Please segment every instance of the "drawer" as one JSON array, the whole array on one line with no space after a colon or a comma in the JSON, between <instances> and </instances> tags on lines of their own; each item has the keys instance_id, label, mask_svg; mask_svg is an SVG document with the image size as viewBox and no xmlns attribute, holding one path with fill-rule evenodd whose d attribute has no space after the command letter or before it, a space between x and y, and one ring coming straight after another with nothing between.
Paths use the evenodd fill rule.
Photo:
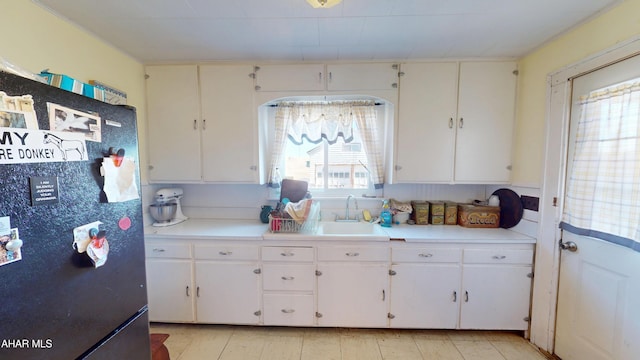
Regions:
<instances>
[{"instance_id":1,"label":"drawer","mask_svg":"<svg viewBox=\"0 0 640 360\"><path fill-rule=\"evenodd\" d=\"M334 246L330 247L318 247L318 261L382 261L386 262L389 261L389 248L385 247L372 247L350 246Z\"/></svg>"},{"instance_id":2,"label":"drawer","mask_svg":"<svg viewBox=\"0 0 640 360\"><path fill-rule=\"evenodd\" d=\"M310 326L314 325L315 321L314 299L313 295L287 294L263 294L264 312L263 320L265 325L300 326Z\"/></svg>"},{"instance_id":3,"label":"drawer","mask_svg":"<svg viewBox=\"0 0 640 360\"><path fill-rule=\"evenodd\" d=\"M191 248L190 244L182 243L162 243L146 242L145 245L145 256L148 258L171 258L190 259L192 254L191 253Z\"/></svg>"},{"instance_id":4,"label":"drawer","mask_svg":"<svg viewBox=\"0 0 640 360\"><path fill-rule=\"evenodd\" d=\"M464 252L464 264L525 264L529 265L533 263L533 256L534 252L533 249L510 249L506 250L496 249L466 249Z\"/></svg>"},{"instance_id":5,"label":"drawer","mask_svg":"<svg viewBox=\"0 0 640 360\"><path fill-rule=\"evenodd\" d=\"M462 259L462 249L446 248L392 248L392 262L407 262L430 263L459 263Z\"/></svg>"},{"instance_id":6,"label":"drawer","mask_svg":"<svg viewBox=\"0 0 640 360\"><path fill-rule=\"evenodd\" d=\"M262 247L262 260L265 261L290 262L313 262L314 258L314 249L311 247Z\"/></svg>"},{"instance_id":7,"label":"drawer","mask_svg":"<svg viewBox=\"0 0 640 360\"><path fill-rule=\"evenodd\" d=\"M313 291L315 287L315 268L313 264L288 264L284 265L278 264L264 264L263 269L263 289L266 290L303 291Z\"/></svg>"},{"instance_id":8,"label":"drawer","mask_svg":"<svg viewBox=\"0 0 640 360\"><path fill-rule=\"evenodd\" d=\"M238 261L241 260L248 261L250 260L255 261L259 260L259 247L257 246L220 245L194 245L194 255L196 259L203 260L234 260Z\"/></svg>"}]
</instances>

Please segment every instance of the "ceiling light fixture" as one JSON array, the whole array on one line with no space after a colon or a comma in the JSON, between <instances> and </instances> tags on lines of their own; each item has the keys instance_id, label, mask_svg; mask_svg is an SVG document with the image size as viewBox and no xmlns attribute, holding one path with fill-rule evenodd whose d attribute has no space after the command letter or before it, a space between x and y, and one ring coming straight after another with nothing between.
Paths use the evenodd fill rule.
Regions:
<instances>
[{"instance_id":1,"label":"ceiling light fixture","mask_svg":"<svg viewBox=\"0 0 640 360\"><path fill-rule=\"evenodd\" d=\"M343 0L307 0L307 1L312 7L317 8L329 8L334 6L341 2Z\"/></svg>"}]
</instances>

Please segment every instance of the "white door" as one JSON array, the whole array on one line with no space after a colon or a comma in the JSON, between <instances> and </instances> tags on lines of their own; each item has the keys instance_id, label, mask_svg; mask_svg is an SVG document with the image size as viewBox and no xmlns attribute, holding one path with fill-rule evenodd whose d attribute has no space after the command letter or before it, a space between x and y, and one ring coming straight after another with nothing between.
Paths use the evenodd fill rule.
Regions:
<instances>
[{"instance_id":1,"label":"white door","mask_svg":"<svg viewBox=\"0 0 640 360\"><path fill-rule=\"evenodd\" d=\"M202 119L202 166L203 180L208 182L239 183L257 183L257 149L257 135L254 111L252 106L253 100L253 79L249 77L253 67L249 65L201 65L200 70L200 82Z\"/></svg>"},{"instance_id":2,"label":"white door","mask_svg":"<svg viewBox=\"0 0 640 360\"><path fill-rule=\"evenodd\" d=\"M318 326L352 326L377 328L387 326L388 272L387 264L371 263L345 264L338 263L318 264L318 269L320 274L317 278L318 296Z\"/></svg>"},{"instance_id":3,"label":"white door","mask_svg":"<svg viewBox=\"0 0 640 360\"><path fill-rule=\"evenodd\" d=\"M453 329L457 327L460 299L460 287L461 269L458 264L396 264L391 268L396 272L391 278L390 319L390 326L396 328L424 328Z\"/></svg>"},{"instance_id":4,"label":"white door","mask_svg":"<svg viewBox=\"0 0 640 360\"><path fill-rule=\"evenodd\" d=\"M640 307L640 253L628 248L590 237L578 235L563 231L562 235L564 247L561 257L555 344L555 353L564 360L579 359L613 359L617 360L638 359L640 355ZM632 79L640 77L640 55L636 57L577 78L573 83L573 95L572 104L576 104L575 99L592 91ZM567 174L571 174L571 162L574 152L575 134L578 118L577 109L572 109L571 125Z\"/></svg>"},{"instance_id":5,"label":"white door","mask_svg":"<svg viewBox=\"0 0 640 360\"><path fill-rule=\"evenodd\" d=\"M195 266L196 278L197 322L202 323L237 324L258 324L260 320L260 299L259 276L254 272L259 266L254 263L241 263L196 261Z\"/></svg>"}]
</instances>

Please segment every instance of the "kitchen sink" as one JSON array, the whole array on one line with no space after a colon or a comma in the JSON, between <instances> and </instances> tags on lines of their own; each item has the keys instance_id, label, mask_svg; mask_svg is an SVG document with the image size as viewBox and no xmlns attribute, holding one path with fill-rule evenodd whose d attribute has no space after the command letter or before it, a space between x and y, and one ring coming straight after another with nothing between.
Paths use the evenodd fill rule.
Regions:
<instances>
[{"instance_id":1,"label":"kitchen sink","mask_svg":"<svg viewBox=\"0 0 640 360\"><path fill-rule=\"evenodd\" d=\"M341 238L345 240L354 240L358 239L367 240L388 240L388 235L381 227L379 224L375 224L364 222L321 222L318 230L317 235L325 237L330 237Z\"/></svg>"}]
</instances>

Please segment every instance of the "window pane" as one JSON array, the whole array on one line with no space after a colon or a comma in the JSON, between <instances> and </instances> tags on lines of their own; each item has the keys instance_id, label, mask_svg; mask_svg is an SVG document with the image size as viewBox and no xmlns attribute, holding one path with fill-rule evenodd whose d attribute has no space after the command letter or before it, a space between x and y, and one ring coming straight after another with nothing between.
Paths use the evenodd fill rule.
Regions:
<instances>
[{"instance_id":1,"label":"window pane","mask_svg":"<svg viewBox=\"0 0 640 360\"><path fill-rule=\"evenodd\" d=\"M336 143L329 145L326 140L318 144L311 144L306 140L300 145L289 142L286 149L284 178L307 181L310 189L320 190L341 189L369 189L369 176L366 169L367 159L362 145L358 128L354 124L354 136L352 141L346 144L341 136Z\"/></svg>"}]
</instances>

